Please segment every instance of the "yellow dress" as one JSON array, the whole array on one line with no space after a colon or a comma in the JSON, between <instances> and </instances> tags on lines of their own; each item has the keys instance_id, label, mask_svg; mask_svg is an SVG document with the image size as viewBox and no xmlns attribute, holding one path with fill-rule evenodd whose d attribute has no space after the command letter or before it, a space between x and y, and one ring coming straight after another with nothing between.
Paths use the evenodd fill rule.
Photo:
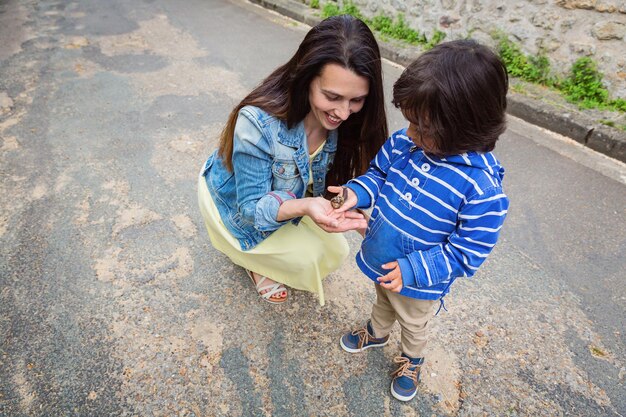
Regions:
<instances>
[{"instance_id":1,"label":"yellow dress","mask_svg":"<svg viewBox=\"0 0 626 417\"><path fill-rule=\"evenodd\" d=\"M308 217L304 216L298 226L291 223L285 224L252 249L247 251L242 251L238 242L225 227L209 191L204 176L199 176L198 195L200 208L211 242L215 248L229 257L233 263L295 289L309 291L318 294L320 306L325 304L322 279L339 267L349 254L349 246L343 234L325 232ZM313 159L323 148L323 144L308 158Z\"/></svg>"}]
</instances>

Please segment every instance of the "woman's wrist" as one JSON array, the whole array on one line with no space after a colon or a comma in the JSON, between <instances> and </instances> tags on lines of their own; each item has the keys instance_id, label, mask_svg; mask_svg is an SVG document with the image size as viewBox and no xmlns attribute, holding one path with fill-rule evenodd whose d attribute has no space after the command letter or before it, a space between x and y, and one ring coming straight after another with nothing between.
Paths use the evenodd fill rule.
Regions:
<instances>
[{"instance_id":1,"label":"woman's wrist","mask_svg":"<svg viewBox=\"0 0 626 417\"><path fill-rule=\"evenodd\" d=\"M308 210L311 197L306 197L304 198L296 199L292 199L285 201L280 205L277 216L276 220L280 222L292 219L297 217L301 217L309 214Z\"/></svg>"}]
</instances>

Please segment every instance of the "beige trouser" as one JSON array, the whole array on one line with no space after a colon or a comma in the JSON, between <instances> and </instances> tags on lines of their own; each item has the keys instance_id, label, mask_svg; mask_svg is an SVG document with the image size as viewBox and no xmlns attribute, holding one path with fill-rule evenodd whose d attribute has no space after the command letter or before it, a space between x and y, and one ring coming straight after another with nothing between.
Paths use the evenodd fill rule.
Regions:
<instances>
[{"instance_id":1,"label":"beige trouser","mask_svg":"<svg viewBox=\"0 0 626 417\"><path fill-rule=\"evenodd\" d=\"M403 353L412 358L423 357L423 351L427 343L427 326L430 319L433 315L433 306L439 301L431 300L422 300L404 296L383 288L379 285L375 285L377 295L377 299L372 309L371 324L375 337L380 338L389 334L394 323L397 319L401 327L401 346Z\"/></svg>"}]
</instances>

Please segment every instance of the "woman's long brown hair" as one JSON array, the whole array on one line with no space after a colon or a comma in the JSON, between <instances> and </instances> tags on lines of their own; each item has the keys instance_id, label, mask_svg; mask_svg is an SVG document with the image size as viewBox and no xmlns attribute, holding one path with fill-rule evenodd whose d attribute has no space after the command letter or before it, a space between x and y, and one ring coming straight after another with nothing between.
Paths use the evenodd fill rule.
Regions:
<instances>
[{"instance_id":1,"label":"woman's long brown hair","mask_svg":"<svg viewBox=\"0 0 626 417\"><path fill-rule=\"evenodd\" d=\"M384 103L380 53L377 42L369 28L360 20L348 15L341 15L325 19L309 31L292 58L285 64L276 69L233 109L221 134L219 148L219 154L227 168L232 171L233 136L238 113L243 106L250 105L255 106L284 121L290 129L303 120L310 110L309 95L309 86L312 80L321 73L323 67L330 63L338 64L369 80L369 92L363 108L343 122L338 129L338 147L333 164L326 178L326 185L338 185L365 172L369 163L386 139L388 134Z\"/></svg>"}]
</instances>

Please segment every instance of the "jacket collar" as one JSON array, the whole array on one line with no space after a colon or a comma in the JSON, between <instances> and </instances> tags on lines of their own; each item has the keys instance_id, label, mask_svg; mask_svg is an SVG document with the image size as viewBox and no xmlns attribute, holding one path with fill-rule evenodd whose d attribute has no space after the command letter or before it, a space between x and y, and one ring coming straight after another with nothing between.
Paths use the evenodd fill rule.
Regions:
<instances>
[{"instance_id":1,"label":"jacket collar","mask_svg":"<svg viewBox=\"0 0 626 417\"><path fill-rule=\"evenodd\" d=\"M304 121L301 121L291 129L288 129L286 123L281 123L281 127L277 135L277 141L282 144L294 148L299 148L303 145L306 138L306 134L304 128ZM336 129L329 132L324 149L327 152L336 152L337 146L338 130Z\"/></svg>"},{"instance_id":2,"label":"jacket collar","mask_svg":"<svg viewBox=\"0 0 626 417\"><path fill-rule=\"evenodd\" d=\"M291 129L288 129L286 122L283 121L277 135L277 141L283 145L295 148L299 148L304 142L306 136L305 134L303 121L301 121L295 126Z\"/></svg>"}]
</instances>

